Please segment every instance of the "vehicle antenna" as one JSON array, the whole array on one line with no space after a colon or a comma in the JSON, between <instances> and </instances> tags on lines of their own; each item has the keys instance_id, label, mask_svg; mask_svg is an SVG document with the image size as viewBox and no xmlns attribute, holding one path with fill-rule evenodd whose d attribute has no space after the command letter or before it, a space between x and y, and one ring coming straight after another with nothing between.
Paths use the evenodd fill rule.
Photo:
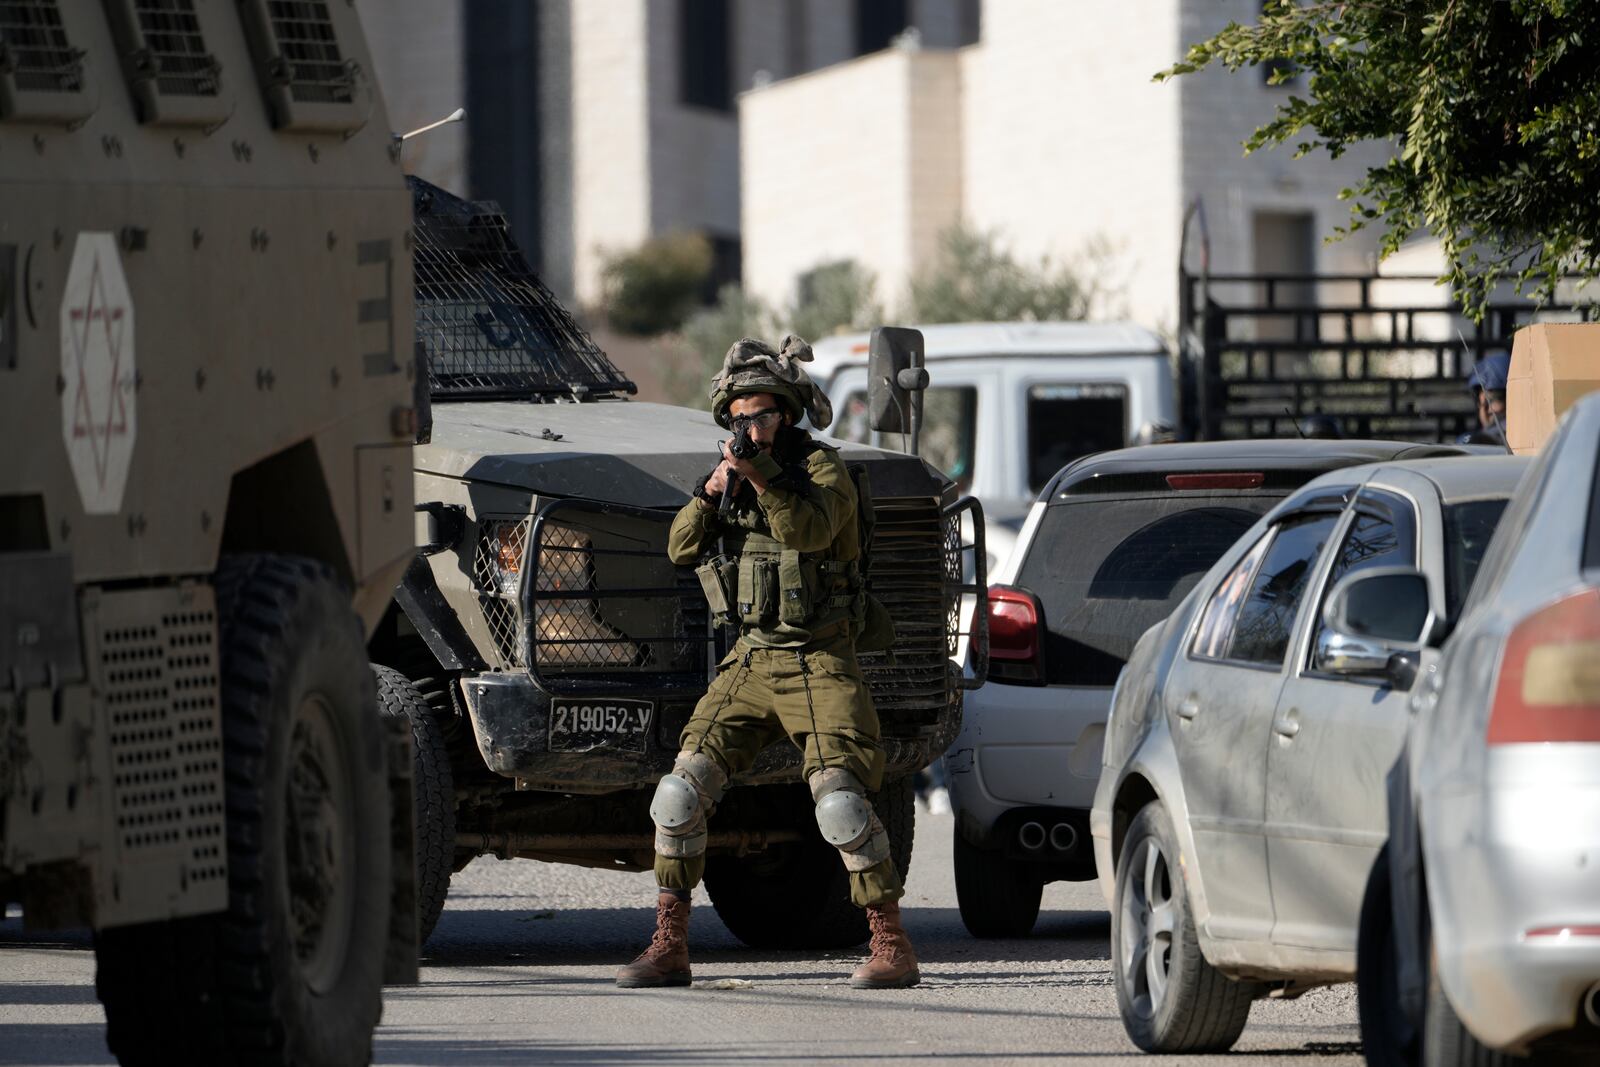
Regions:
<instances>
[{"instance_id":1,"label":"vehicle antenna","mask_svg":"<svg viewBox=\"0 0 1600 1067\"><path fill-rule=\"evenodd\" d=\"M1305 440L1306 436L1294 414L1292 409L1289 405L1285 405L1284 410L1296 432L1300 440Z\"/></svg>"},{"instance_id":2,"label":"vehicle antenna","mask_svg":"<svg viewBox=\"0 0 1600 1067\"><path fill-rule=\"evenodd\" d=\"M396 133L392 136L395 142L403 142L419 135L430 131L444 125L462 121L465 116L465 109L459 107L446 117L403 134Z\"/></svg>"}]
</instances>

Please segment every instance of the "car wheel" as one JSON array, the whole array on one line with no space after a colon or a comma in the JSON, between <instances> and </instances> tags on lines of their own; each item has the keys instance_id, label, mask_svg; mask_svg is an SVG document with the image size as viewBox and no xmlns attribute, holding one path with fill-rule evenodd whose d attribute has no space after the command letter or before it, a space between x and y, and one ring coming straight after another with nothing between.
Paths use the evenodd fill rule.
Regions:
<instances>
[{"instance_id":1,"label":"car wheel","mask_svg":"<svg viewBox=\"0 0 1600 1067\"><path fill-rule=\"evenodd\" d=\"M969 933L978 938L1018 938L1028 936L1035 925L1042 897L1043 881L1035 873L997 853L980 849L968 843L958 832L954 842L954 874L960 916Z\"/></svg>"},{"instance_id":2,"label":"car wheel","mask_svg":"<svg viewBox=\"0 0 1600 1067\"><path fill-rule=\"evenodd\" d=\"M413 787L415 814L416 903L419 946L427 941L437 923L445 902L455 860L455 796L449 756L441 726L421 692L402 673L390 667L373 665L381 715L407 720L413 740Z\"/></svg>"},{"instance_id":3,"label":"car wheel","mask_svg":"<svg viewBox=\"0 0 1600 1067\"><path fill-rule=\"evenodd\" d=\"M1111 949L1117 999L1125 1029L1136 1046L1147 1052L1220 1052L1230 1048L1244 1029L1257 986L1230 979L1208 963L1200 952L1190 911L1184 871L1165 809L1156 801L1144 807L1132 821L1117 862L1112 917Z\"/></svg>"},{"instance_id":4,"label":"car wheel","mask_svg":"<svg viewBox=\"0 0 1600 1067\"><path fill-rule=\"evenodd\" d=\"M1430 962L1422 1056L1423 1067L1510 1067L1514 1064L1529 1062L1489 1048L1478 1041L1462 1023L1440 981L1437 968L1433 963L1434 954L1430 943Z\"/></svg>"},{"instance_id":5,"label":"car wheel","mask_svg":"<svg viewBox=\"0 0 1600 1067\"><path fill-rule=\"evenodd\" d=\"M1369 1067L1416 1067L1418 1060L1418 1034L1400 1008L1388 852L1386 847L1379 852L1370 872L1359 917L1357 967L1358 1011L1363 1050Z\"/></svg>"}]
</instances>

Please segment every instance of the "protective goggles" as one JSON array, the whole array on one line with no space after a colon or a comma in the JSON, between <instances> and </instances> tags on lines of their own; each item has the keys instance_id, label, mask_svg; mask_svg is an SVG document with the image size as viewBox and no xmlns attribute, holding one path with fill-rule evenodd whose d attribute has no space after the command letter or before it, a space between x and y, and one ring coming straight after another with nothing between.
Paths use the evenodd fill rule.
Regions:
<instances>
[{"instance_id":1,"label":"protective goggles","mask_svg":"<svg viewBox=\"0 0 1600 1067\"><path fill-rule=\"evenodd\" d=\"M770 429L781 415L781 410L777 408L768 408L753 414L735 417L730 420L731 427L736 434L743 434L754 428L765 430Z\"/></svg>"}]
</instances>

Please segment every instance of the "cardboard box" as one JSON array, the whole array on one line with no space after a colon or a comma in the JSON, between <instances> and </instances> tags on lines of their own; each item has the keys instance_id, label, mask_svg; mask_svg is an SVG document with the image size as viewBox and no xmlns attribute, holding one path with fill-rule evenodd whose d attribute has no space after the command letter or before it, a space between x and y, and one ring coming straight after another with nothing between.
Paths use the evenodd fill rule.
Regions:
<instances>
[{"instance_id":1,"label":"cardboard box","mask_svg":"<svg viewBox=\"0 0 1600 1067\"><path fill-rule=\"evenodd\" d=\"M1510 450L1519 455L1536 453L1556 428L1563 413L1583 394L1600 390L1600 323L1539 323L1522 328L1515 334L1507 391L1507 437Z\"/></svg>"}]
</instances>

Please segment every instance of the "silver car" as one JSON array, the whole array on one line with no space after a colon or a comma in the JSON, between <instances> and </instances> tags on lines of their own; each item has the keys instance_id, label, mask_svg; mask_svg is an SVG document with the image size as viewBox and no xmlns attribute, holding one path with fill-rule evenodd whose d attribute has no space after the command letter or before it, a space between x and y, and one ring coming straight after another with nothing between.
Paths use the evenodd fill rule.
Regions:
<instances>
[{"instance_id":1,"label":"silver car","mask_svg":"<svg viewBox=\"0 0 1600 1067\"><path fill-rule=\"evenodd\" d=\"M1172 615L1142 636L1117 684L1091 821L1097 871L1112 913L1112 957L1119 1008L1129 1036L1143 1050L1169 1052L1226 1049L1244 1029L1252 1000L1274 989L1280 996L1355 977L1357 920L1366 878L1386 833L1385 777L1404 741L1408 692L1427 657L1427 642L1458 612L1494 527L1527 461L1511 457L1462 457L1377 464L1332 472L1310 483L1264 517L1213 567ZM1406 611L1387 611L1387 599L1407 592Z\"/></svg>"},{"instance_id":2,"label":"silver car","mask_svg":"<svg viewBox=\"0 0 1600 1067\"><path fill-rule=\"evenodd\" d=\"M953 849L959 912L968 931L979 937L1025 937L1035 924L1044 884L1059 880L1091 881L1096 875L1088 835L1088 812L1100 772L1102 739L1116 678L1140 634L1170 613L1237 538L1290 493L1330 470L1394 459L1460 453L1457 448L1397 442L1334 440L1253 440L1144 446L1105 452L1068 464L1050 481L1034 505L1008 560L990 575L988 684L967 695L961 732L944 757L957 832Z\"/></svg>"},{"instance_id":3,"label":"silver car","mask_svg":"<svg viewBox=\"0 0 1600 1067\"><path fill-rule=\"evenodd\" d=\"M1361 1020L1369 1063L1487 1065L1509 1061L1497 1051L1531 1055L1536 1062L1600 1063L1600 490L1600 395L1577 403L1527 476L1498 531L1459 624L1436 665L1415 689L1407 746L1391 777L1390 842L1373 870L1362 919L1360 950Z\"/></svg>"}]
</instances>

